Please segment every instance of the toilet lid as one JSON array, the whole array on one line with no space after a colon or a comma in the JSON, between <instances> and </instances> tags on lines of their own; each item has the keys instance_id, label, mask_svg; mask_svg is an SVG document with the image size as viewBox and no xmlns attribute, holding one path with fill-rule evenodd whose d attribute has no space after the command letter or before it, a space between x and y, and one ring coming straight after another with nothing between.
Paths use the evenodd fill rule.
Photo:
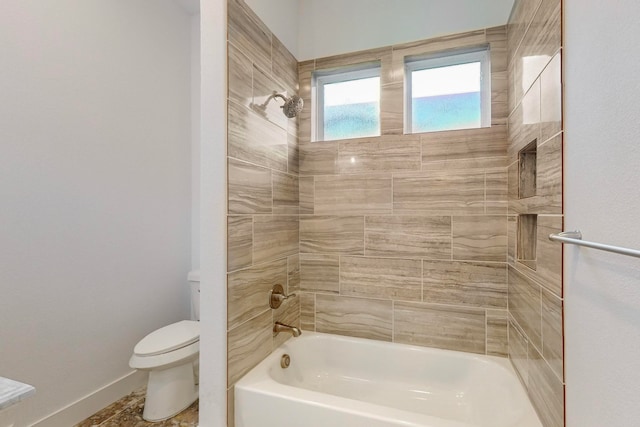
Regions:
<instances>
[{"instance_id":1,"label":"toilet lid","mask_svg":"<svg viewBox=\"0 0 640 427\"><path fill-rule=\"evenodd\" d=\"M169 352L189 345L199 340L199 334L200 330L198 321L185 320L164 327L153 332L142 339L134 348L134 354L141 356L152 356Z\"/></svg>"}]
</instances>

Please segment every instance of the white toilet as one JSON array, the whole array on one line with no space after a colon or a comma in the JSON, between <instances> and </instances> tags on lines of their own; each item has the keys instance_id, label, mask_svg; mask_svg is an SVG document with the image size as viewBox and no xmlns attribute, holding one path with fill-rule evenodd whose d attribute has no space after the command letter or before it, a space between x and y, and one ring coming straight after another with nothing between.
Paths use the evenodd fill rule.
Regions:
<instances>
[{"instance_id":1,"label":"white toilet","mask_svg":"<svg viewBox=\"0 0 640 427\"><path fill-rule=\"evenodd\" d=\"M137 369L149 371L149 376L143 418L148 421L162 421L177 414L191 405L198 397L198 365L200 329L199 324L199 301L200 283L199 270L189 273L188 279L190 284L192 307L192 320L184 320L161 328L147 335L135 346L133 354L129 362L130 367Z\"/></svg>"}]
</instances>

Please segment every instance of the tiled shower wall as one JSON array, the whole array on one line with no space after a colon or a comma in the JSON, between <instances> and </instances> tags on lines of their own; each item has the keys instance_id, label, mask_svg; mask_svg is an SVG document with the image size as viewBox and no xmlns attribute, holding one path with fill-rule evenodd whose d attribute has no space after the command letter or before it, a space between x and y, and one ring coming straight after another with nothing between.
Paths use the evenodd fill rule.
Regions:
<instances>
[{"instance_id":1,"label":"tiled shower wall","mask_svg":"<svg viewBox=\"0 0 640 427\"><path fill-rule=\"evenodd\" d=\"M298 63L242 0L229 0L228 261L228 376L230 417L233 413L233 384L281 342L272 338L271 327L276 319L311 330L511 357L546 426L563 425L561 255L559 245L549 242L545 235L562 229L561 165L560 0L517 0L508 26ZM403 135L403 68L405 56L490 44L492 64L492 127L482 129ZM382 68L381 137L311 143L310 101L312 71L371 61L380 61ZM298 123L282 116L279 99L266 102L274 90L287 94L296 93L298 77L306 106ZM286 283L288 292L302 291L278 312L269 310L265 296L273 283ZM528 167L520 151L534 152L535 196L521 198L521 170ZM522 243L526 234L535 236L533 248ZM298 171L298 135L300 139L300 166Z\"/></svg>"},{"instance_id":2,"label":"tiled shower wall","mask_svg":"<svg viewBox=\"0 0 640 427\"><path fill-rule=\"evenodd\" d=\"M284 333L274 338L272 332L273 323L278 320L291 325L299 326L300 303L298 297L287 300L279 310L270 310L268 303L268 292L275 283L282 284L287 292L297 292L299 285L299 229L297 120L285 118L280 107L282 100L270 98L274 90L287 96L298 91L297 61L242 0L228 0L228 172L227 325L229 426L233 425L233 386L238 379L268 355L288 337Z\"/></svg>"},{"instance_id":3,"label":"tiled shower wall","mask_svg":"<svg viewBox=\"0 0 640 427\"><path fill-rule=\"evenodd\" d=\"M302 328L308 330L503 356L507 356L507 131L508 95L506 27L498 27L417 42L308 61L299 64L300 94L310 106L312 72L365 62L379 61L381 65L381 137L311 143L311 111L306 107L300 117L300 279ZM490 45L492 73L492 126L488 128L403 135L404 57L486 45Z\"/></svg>"},{"instance_id":4,"label":"tiled shower wall","mask_svg":"<svg viewBox=\"0 0 640 427\"><path fill-rule=\"evenodd\" d=\"M562 258L561 245L548 240L548 235L563 230L562 183L562 148L563 144L562 113L561 47L562 43L561 0L516 0L508 26L509 78L510 91L509 104L509 229L508 282L509 304L509 355L529 394L542 420L545 427L564 426Z\"/></svg>"}]
</instances>

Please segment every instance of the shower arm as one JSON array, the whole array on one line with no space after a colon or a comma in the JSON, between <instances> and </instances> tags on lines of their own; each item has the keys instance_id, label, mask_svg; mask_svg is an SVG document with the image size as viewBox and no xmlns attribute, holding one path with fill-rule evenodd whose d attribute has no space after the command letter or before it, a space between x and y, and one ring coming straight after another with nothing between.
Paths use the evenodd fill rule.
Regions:
<instances>
[{"instance_id":1,"label":"shower arm","mask_svg":"<svg viewBox=\"0 0 640 427\"><path fill-rule=\"evenodd\" d=\"M260 109L264 110L272 99L277 98L281 98L286 104L287 99L285 96L275 91L265 100L264 104L256 105L255 106L260 108ZM284 104L283 106L280 106L280 108L284 108Z\"/></svg>"},{"instance_id":2,"label":"shower arm","mask_svg":"<svg viewBox=\"0 0 640 427\"><path fill-rule=\"evenodd\" d=\"M295 94L288 98L285 96L275 91L265 100L265 101L262 105L258 105L252 104L252 108L257 108L263 113L264 113L268 104L272 99L276 98L280 98L285 102L280 107L283 111L284 115L289 118L295 117L299 114L303 107L303 99L296 95Z\"/></svg>"},{"instance_id":3,"label":"shower arm","mask_svg":"<svg viewBox=\"0 0 640 427\"><path fill-rule=\"evenodd\" d=\"M283 95L274 91L274 92L270 97L271 99L276 98L280 98L284 101L286 102L287 100L287 98Z\"/></svg>"}]
</instances>

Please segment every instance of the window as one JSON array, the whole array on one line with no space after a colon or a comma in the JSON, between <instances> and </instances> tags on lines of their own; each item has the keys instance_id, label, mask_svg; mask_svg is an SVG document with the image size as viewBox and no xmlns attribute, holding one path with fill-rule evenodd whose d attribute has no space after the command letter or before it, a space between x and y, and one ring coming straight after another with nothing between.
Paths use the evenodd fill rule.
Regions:
<instances>
[{"instance_id":1,"label":"window","mask_svg":"<svg viewBox=\"0 0 640 427\"><path fill-rule=\"evenodd\" d=\"M380 69L379 65L370 66L330 72L318 72L314 74L315 94L315 117L314 140L319 141L375 136L380 136Z\"/></svg>"},{"instance_id":2,"label":"window","mask_svg":"<svg viewBox=\"0 0 640 427\"><path fill-rule=\"evenodd\" d=\"M406 102L405 129L407 133L413 133L485 127L491 126L491 73L489 52L486 48L482 50L411 60L406 62Z\"/></svg>"}]
</instances>

